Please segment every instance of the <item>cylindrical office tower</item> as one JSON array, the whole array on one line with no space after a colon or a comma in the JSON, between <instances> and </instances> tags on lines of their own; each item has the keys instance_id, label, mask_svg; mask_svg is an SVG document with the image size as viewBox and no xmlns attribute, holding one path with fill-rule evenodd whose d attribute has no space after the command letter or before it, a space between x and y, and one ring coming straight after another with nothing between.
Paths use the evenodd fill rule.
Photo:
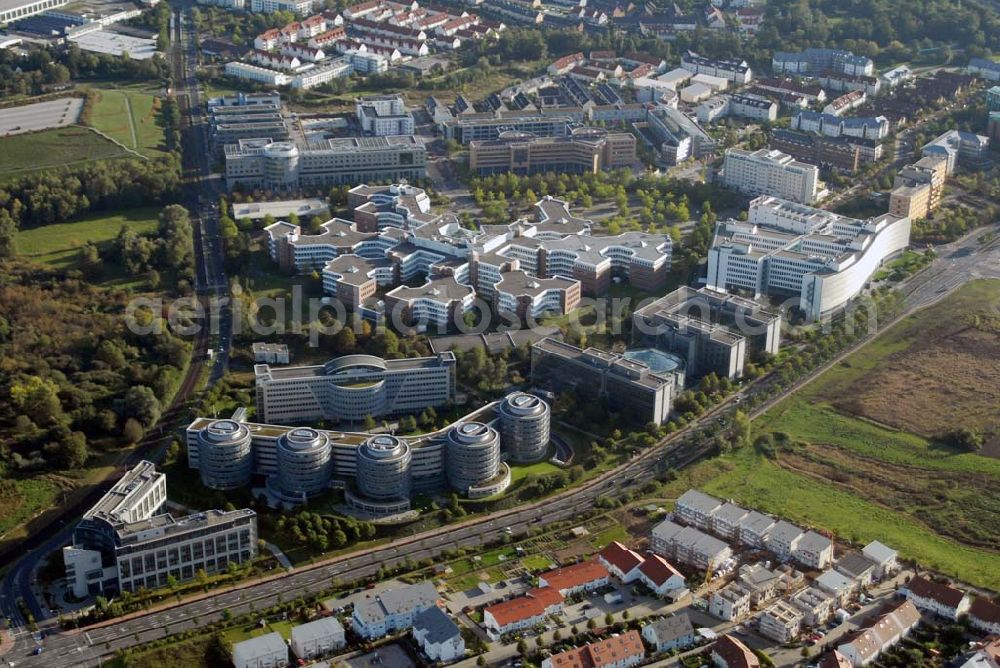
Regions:
<instances>
[{"instance_id":1,"label":"cylindrical office tower","mask_svg":"<svg viewBox=\"0 0 1000 668\"><path fill-rule=\"evenodd\" d=\"M410 497L410 473L411 449L407 443L391 435L376 435L366 441L357 449L357 486L360 493L373 500L406 499Z\"/></svg>"},{"instance_id":2,"label":"cylindrical office tower","mask_svg":"<svg viewBox=\"0 0 1000 668\"><path fill-rule=\"evenodd\" d=\"M550 410L548 404L536 396L520 392L515 392L505 397L499 406L501 442L511 461L517 463L528 463L540 461L547 453L550 435Z\"/></svg>"},{"instance_id":3,"label":"cylindrical office tower","mask_svg":"<svg viewBox=\"0 0 1000 668\"><path fill-rule=\"evenodd\" d=\"M478 422L468 422L453 426L448 432L445 466L449 484L454 488L466 494L469 487L478 485L497 477L500 467L500 436L493 428Z\"/></svg>"},{"instance_id":4,"label":"cylindrical office tower","mask_svg":"<svg viewBox=\"0 0 1000 668\"><path fill-rule=\"evenodd\" d=\"M299 150L293 142L273 142L265 147L263 151L265 182L269 188L282 189L295 187L298 183Z\"/></svg>"},{"instance_id":5,"label":"cylindrical office tower","mask_svg":"<svg viewBox=\"0 0 1000 668\"><path fill-rule=\"evenodd\" d=\"M311 428L295 428L285 434L277 441L277 481L281 491L289 495L301 495L312 496L327 489L332 472L331 444L327 435Z\"/></svg>"},{"instance_id":6,"label":"cylindrical office tower","mask_svg":"<svg viewBox=\"0 0 1000 668\"><path fill-rule=\"evenodd\" d=\"M198 435L198 451L200 475L204 485L212 489L225 490L240 488L249 485L253 472L253 460L251 432L245 424L231 420L218 420L205 427Z\"/></svg>"}]
</instances>

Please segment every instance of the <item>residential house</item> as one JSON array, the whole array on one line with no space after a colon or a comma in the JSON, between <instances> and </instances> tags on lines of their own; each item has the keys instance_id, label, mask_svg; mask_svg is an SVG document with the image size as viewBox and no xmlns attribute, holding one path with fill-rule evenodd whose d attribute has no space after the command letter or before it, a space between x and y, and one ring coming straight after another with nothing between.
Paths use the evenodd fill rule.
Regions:
<instances>
[{"instance_id":1,"label":"residential house","mask_svg":"<svg viewBox=\"0 0 1000 668\"><path fill-rule=\"evenodd\" d=\"M801 540L804 533L800 528L782 519L774 525L769 532L766 539L766 546L779 560L784 561L788 560L792 555Z\"/></svg>"},{"instance_id":2,"label":"residential house","mask_svg":"<svg viewBox=\"0 0 1000 668\"><path fill-rule=\"evenodd\" d=\"M465 651L465 642L460 629L454 621L440 608L433 605L417 615L414 620L412 630L414 639L422 651L432 662L451 663L464 657Z\"/></svg>"},{"instance_id":3,"label":"residential house","mask_svg":"<svg viewBox=\"0 0 1000 668\"><path fill-rule=\"evenodd\" d=\"M779 594L779 585L782 579L782 574L767 568L761 563L741 565L738 576L739 580L751 591L751 605L758 606Z\"/></svg>"},{"instance_id":4,"label":"residential house","mask_svg":"<svg viewBox=\"0 0 1000 668\"><path fill-rule=\"evenodd\" d=\"M740 522L738 533L738 538L739 542L742 546L757 549L764 549L766 546L766 540L769 533L775 525L775 521L772 517L756 511L750 511Z\"/></svg>"},{"instance_id":5,"label":"residential house","mask_svg":"<svg viewBox=\"0 0 1000 668\"><path fill-rule=\"evenodd\" d=\"M683 527L673 538L673 555L677 561L703 571L707 569L718 569L731 559L733 552L727 544L692 527Z\"/></svg>"},{"instance_id":6,"label":"residential house","mask_svg":"<svg viewBox=\"0 0 1000 668\"><path fill-rule=\"evenodd\" d=\"M435 605L438 598L437 591L432 582L425 581L420 583L382 591L355 604L352 619L352 626L355 632L364 638L377 638L393 632L410 628L416 615Z\"/></svg>"},{"instance_id":7,"label":"residential house","mask_svg":"<svg viewBox=\"0 0 1000 668\"><path fill-rule=\"evenodd\" d=\"M970 599L964 592L951 586L936 582L916 575L900 590L901 594L914 603L917 608L954 621L968 610L970 606Z\"/></svg>"},{"instance_id":8,"label":"residential house","mask_svg":"<svg viewBox=\"0 0 1000 668\"><path fill-rule=\"evenodd\" d=\"M288 665L288 647L280 634L275 632L235 643L232 649L232 657L234 668L283 668Z\"/></svg>"},{"instance_id":9,"label":"residential house","mask_svg":"<svg viewBox=\"0 0 1000 668\"><path fill-rule=\"evenodd\" d=\"M870 585L873 580L876 569L876 564L866 557L859 553L853 552L844 556L836 562L834 568L844 575L854 580L859 587L866 587Z\"/></svg>"},{"instance_id":10,"label":"residential house","mask_svg":"<svg viewBox=\"0 0 1000 668\"><path fill-rule=\"evenodd\" d=\"M671 592L686 591L686 582L682 574L662 556L650 553L639 567L639 581L643 583L659 596L663 596Z\"/></svg>"},{"instance_id":11,"label":"residential house","mask_svg":"<svg viewBox=\"0 0 1000 668\"><path fill-rule=\"evenodd\" d=\"M290 646L296 657L301 660L315 659L332 653L346 646L346 638L345 631L338 618L330 616L318 619L314 621L292 627L291 631Z\"/></svg>"},{"instance_id":12,"label":"residential house","mask_svg":"<svg viewBox=\"0 0 1000 668\"><path fill-rule=\"evenodd\" d=\"M615 541L608 545L598 553L598 559L607 569L609 573L625 583L631 583L639 578L639 569L643 562L643 557L636 552L628 548L619 542Z\"/></svg>"},{"instance_id":13,"label":"residential house","mask_svg":"<svg viewBox=\"0 0 1000 668\"><path fill-rule=\"evenodd\" d=\"M564 596L586 591L592 591L609 583L609 571L599 559L591 559L579 563L545 572L539 576L539 587L550 587L558 591Z\"/></svg>"},{"instance_id":14,"label":"residential house","mask_svg":"<svg viewBox=\"0 0 1000 668\"><path fill-rule=\"evenodd\" d=\"M911 601L904 601L891 607L842 642L836 649L856 668L870 664L882 653L903 639L920 622L920 614Z\"/></svg>"},{"instance_id":15,"label":"residential house","mask_svg":"<svg viewBox=\"0 0 1000 668\"><path fill-rule=\"evenodd\" d=\"M968 620L971 625L984 633L1000 635L1000 605L982 596L975 596L968 610Z\"/></svg>"},{"instance_id":16,"label":"residential house","mask_svg":"<svg viewBox=\"0 0 1000 668\"><path fill-rule=\"evenodd\" d=\"M803 614L803 620L805 624L814 627L821 625L829 619L835 607L835 601L833 597L818 587L809 587L798 592L792 596L790 600Z\"/></svg>"},{"instance_id":17,"label":"residential house","mask_svg":"<svg viewBox=\"0 0 1000 668\"><path fill-rule=\"evenodd\" d=\"M677 499L673 513L674 518L685 524L691 525L707 531L712 529L712 516L724 505L719 500L697 490L689 489Z\"/></svg>"},{"instance_id":18,"label":"residential house","mask_svg":"<svg viewBox=\"0 0 1000 668\"><path fill-rule=\"evenodd\" d=\"M726 621L740 621L749 615L751 608L751 590L739 582L733 582L715 591L709 601L708 613Z\"/></svg>"},{"instance_id":19,"label":"residential house","mask_svg":"<svg viewBox=\"0 0 1000 668\"><path fill-rule=\"evenodd\" d=\"M727 501L712 514L712 523L711 530L717 536L727 541L733 541L737 540L742 521L749 515L748 511L737 505Z\"/></svg>"},{"instance_id":20,"label":"residential house","mask_svg":"<svg viewBox=\"0 0 1000 668\"><path fill-rule=\"evenodd\" d=\"M563 596L556 590L549 587L532 588L522 596L488 606L483 610L483 626L498 636L517 630L531 627L544 621L547 616L560 611L563 606Z\"/></svg>"},{"instance_id":21,"label":"residential house","mask_svg":"<svg viewBox=\"0 0 1000 668\"><path fill-rule=\"evenodd\" d=\"M849 659L848 659L836 649L832 649L822 655L816 665L816 668L853 668Z\"/></svg>"},{"instance_id":22,"label":"residential house","mask_svg":"<svg viewBox=\"0 0 1000 668\"><path fill-rule=\"evenodd\" d=\"M815 585L832 596L836 601L838 605L842 605L853 597L859 584L851 578L833 569L828 569L815 579Z\"/></svg>"},{"instance_id":23,"label":"residential house","mask_svg":"<svg viewBox=\"0 0 1000 668\"><path fill-rule=\"evenodd\" d=\"M669 520L665 520L651 530L650 547L655 553L666 556L673 556L673 538L684 528L679 525Z\"/></svg>"},{"instance_id":24,"label":"residential house","mask_svg":"<svg viewBox=\"0 0 1000 668\"><path fill-rule=\"evenodd\" d=\"M715 642L711 648L710 657L714 668L760 668L760 661L750 648L737 639L729 635L724 635Z\"/></svg>"},{"instance_id":25,"label":"residential house","mask_svg":"<svg viewBox=\"0 0 1000 668\"><path fill-rule=\"evenodd\" d=\"M685 613L657 619L643 627L642 636L654 649L656 653L668 652L676 649L683 650L694 645L697 638L691 622Z\"/></svg>"},{"instance_id":26,"label":"residential house","mask_svg":"<svg viewBox=\"0 0 1000 668\"><path fill-rule=\"evenodd\" d=\"M645 655L645 647L638 631L631 630L586 645L553 655L543 660L541 668L629 668L642 662Z\"/></svg>"},{"instance_id":27,"label":"residential house","mask_svg":"<svg viewBox=\"0 0 1000 668\"><path fill-rule=\"evenodd\" d=\"M804 615L798 608L791 603L782 599L777 601L765 610L758 618L758 627L760 634L777 642L784 643L792 641L799 635Z\"/></svg>"},{"instance_id":28,"label":"residential house","mask_svg":"<svg viewBox=\"0 0 1000 668\"><path fill-rule=\"evenodd\" d=\"M823 569L833 562L834 546L830 539L814 531L807 531L792 549L792 557L801 564L814 569Z\"/></svg>"},{"instance_id":29,"label":"residential house","mask_svg":"<svg viewBox=\"0 0 1000 668\"><path fill-rule=\"evenodd\" d=\"M876 578L881 579L896 571L898 567L897 558L899 553L878 541L873 541L863 548L862 554L873 562L876 566L874 574Z\"/></svg>"}]
</instances>

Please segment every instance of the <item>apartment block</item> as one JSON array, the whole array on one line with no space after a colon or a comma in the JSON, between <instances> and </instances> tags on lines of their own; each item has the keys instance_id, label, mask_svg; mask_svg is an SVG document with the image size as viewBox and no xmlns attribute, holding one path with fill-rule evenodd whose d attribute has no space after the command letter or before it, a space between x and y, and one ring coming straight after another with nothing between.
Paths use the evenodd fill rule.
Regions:
<instances>
[{"instance_id":1,"label":"apartment block","mask_svg":"<svg viewBox=\"0 0 1000 668\"><path fill-rule=\"evenodd\" d=\"M909 600L893 605L877 617L867 623L860 629L842 642L837 649L850 663L855 668L859 668L874 662L881 653L894 646L909 634L912 629L920 623L920 614Z\"/></svg>"},{"instance_id":2,"label":"apartment block","mask_svg":"<svg viewBox=\"0 0 1000 668\"><path fill-rule=\"evenodd\" d=\"M806 531L792 552L793 559L807 567L815 569L823 569L830 565L833 560L834 549L833 542L828 538L814 531Z\"/></svg>"},{"instance_id":3,"label":"apartment block","mask_svg":"<svg viewBox=\"0 0 1000 668\"><path fill-rule=\"evenodd\" d=\"M359 98L355 104L356 116L363 133L370 136L386 136L409 135L414 134L414 122L413 115L407 109L403 97L398 95L386 95Z\"/></svg>"},{"instance_id":4,"label":"apartment block","mask_svg":"<svg viewBox=\"0 0 1000 668\"><path fill-rule=\"evenodd\" d=\"M631 630L626 632L553 655L542 661L542 668L567 668L571 666L587 666L595 668L630 668L643 662L645 654L645 647L638 631Z\"/></svg>"},{"instance_id":5,"label":"apartment block","mask_svg":"<svg viewBox=\"0 0 1000 668\"><path fill-rule=\"evenodd\" d=\"M821 194L818 167L796 161L790 156L774 150L762 149L751 152L740 149L727 149L723 169L720 179L722 185L753 196L767 195L805 204L813 204Z\"/></svg>"},{"instance_id":6,"label":"apartment block","mask_svg":"<svg viewBox=\"0 0 1000 668\"><path fill-rule=\"evenodd\" d=\"M787 643L798 637L803 619L803 614L793 604L780 599L767 608L758 618L758 629L762 635L780 643Z\"/></svg>"},{"instance_id":7,"label":"apartment block","mask_svg":"<svg viewBox=\"0 0 1000 668\"><path fill-rule=\"evenodd\" d=\"M369 639L378 638L391 633L411 628L417 615L436 605L439 597L433 582L425 581L420 583L384 590L355 604L351 619L351 625L354 631L363 638Z\"/></svg>"},{"instance_id":8,"label":"apartment block","mask_svg":"<svg viewBox=\"0 0 1000 668\"><path fill-rule=\"evenodd\" d=\"M703 57L694 52L689 50L682 55L681 62L681 67L695 74L704 74L725 79L736 85L748 85L752 79L752 71L748 63L744 60L740 61L734 60L720 60Z\"/></svg>"},{"instance_id":9,"label":"apartment block","mask_svg":"<svg viewBox=\"0 0 1000 668\"><path fill-rule=\"evenodd\" d=\"M709 600L708 611L713 616L726 621L737 622L744 620L749 616L751 608L751 591L741 583L733 582L714 592Z\"/></svg>"},{"instance_id":10,"label":"apartment block","mask_svg":"<svg viewBox=\"0 0 1000 668\"><path fill-rule=\"evenodd\" d=\"M772 61L772 69L777 73L816 75L826 71L834 71L850 75L872 76L875 72L873 60L864 56L858 56L849 51L839 49L817 48L808 48L800 52L775 52Z\"/></svg>"}]
</instances>

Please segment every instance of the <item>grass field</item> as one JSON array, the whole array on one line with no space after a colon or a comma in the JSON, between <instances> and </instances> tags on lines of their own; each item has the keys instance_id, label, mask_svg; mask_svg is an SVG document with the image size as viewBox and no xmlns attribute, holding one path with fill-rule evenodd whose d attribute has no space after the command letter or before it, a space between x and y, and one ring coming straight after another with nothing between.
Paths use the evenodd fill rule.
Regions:
<instances>
[{"instance_id":1,"label":"grass field","mask_svg":"<svg viewBox=\"0 0 1000 668\"><path fill-rule=\"evenodd\" d=\"M790 444L777 446L767 457L749 448L727 457L702 463L685 472L675 485L679 494L689 486L803 523L827 529L844 539L863 543L876 538L898 549L907 558L977 585L1000 590L1000 458L957 451L934 437L959 426L977 427L995 440L998 416L996 408L1000 389L1000 332L997 328L995 304L1000 297L1000 281L977 281L966 286L951 299L911 316L754 422L755 434L777 433L787 435Z\"/></svg>"},{"instance_id":2,"label":"grass field","mask_svg":"<svg viewBox=\"0 0 1000 668\"><path fill-rule=\"evenodd\" d=\"M49 225L20 231L17 238L19 254L36 262L62 269L74 268L79 260L80 248L86 243L91 241L101 245L106 244L115 238L122 227L128 227L139 233L151 232L157 228L160 209L150 207L129 210L111 215L93 215L74 221Z\"/></svg>"},{"instance_id":3,"label":"grass field","mask_svg":"<svg viewBox=\"0 0 1000 668\"><path fill-rule=\"evenodd\" d=\"M96 91L97 97L90 115L92 126L125 145L149 157L156 157L165 154L163 130L159 123L159 99L149 93L125 89L121 90L101 89Z\"/></svg>"},{"instance_id":4,"label":"grass field","mask_svg":"<svg viewBox=\"0 0 1000 668\"><path fill-rule=\"evenodd\" d=\"M0 482L0 538L6 535L8 531L21 525L40 512L51 507L59 493L59 486L43 479L36 479L18 480L8 479Z\"/></svg>"},{"instance_id":5,"label":"grass field","mask_svg":"<svg viewBox=\"0 0 1000 668\"><path fill-rule=\"evenodd\" d=\"M29 172L65 166L77 163L122 157L129 155L123 149L107 139L88 129L80 127L67 127L63 128L0 138L0 154L3 158L0 162L0 179L9 179Z\"/></svg>"}]
</instances>

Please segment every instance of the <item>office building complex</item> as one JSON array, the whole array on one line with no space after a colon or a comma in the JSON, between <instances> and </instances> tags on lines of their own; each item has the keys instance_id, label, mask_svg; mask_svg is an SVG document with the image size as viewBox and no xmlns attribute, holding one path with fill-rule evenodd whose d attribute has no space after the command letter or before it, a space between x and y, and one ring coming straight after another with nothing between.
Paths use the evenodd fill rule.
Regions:
<instances>
[{"instance_id":1,"label":"office building complex","mask_svg":"<svg viewBox=\"0 0 1000 668\"><path fill-rule=\"evenodd\" d=\"M216 431L218 423L234 422L251 435L252 473L267 482L261 489L273 505L295 506L332 487L343 488L348 505L367 514L388 515L409 511L411 495L432 493L453 489L473 499L504 492L511 482L510 468L504 460L526 464L544 459L549 449L549 406L534 395L516 393L472 412L445 429L412 437L248 423L235 419L219 420L198 417L186 429L189 468L200 469L205 465L202 449L206 433Z\"/></svg>"},{"instance_id":2,"label":"office building complex","mask_svg":"<svg viewBox=\"0 0 1000 668\"><path fill-rule=\"evenodd\" d=\"M531 376L533 384L560 392L571 392L582 401L598 400L612 411L620 412L641 423L662 424L669 418L673 396L683 388L683 380L673 372L658 373L642 362L621 355L592 348L582 349L551 338L545 338L532 345Z\"/></svg>"},{"instance_id":3,"label":"office building complex","mask_svg":"<svg viewBox=\"0 0 1000 668\"><path fill-rule=\"evenodd\" d=\"M257 552L256 513L247 509L230 511L210 510L176 519L164 511L167 500L165 475L157 472L152 462L142 461L128 472L84 515L74 529L72 545L62 549L67 578L74 595L81 598L90 595L166 587L169 578L181 581L193 579L200 570L210 574L225 570L229 563L242 563L255 559Z\"/></svg>"},{"instance_id":4,"label":"office building complex","mask_svg":"<svg viewBox=\"0 0 1000 668\"><path fill-rule=\"evenodd\" d=\"M498 112L489 113L477 113L465 114L444 122L443 127L445 138L453 139L461 144L466 145L475 140L496 140L506 131L525 132L540 137L566 137L569 133L569 127L575 121L571 116L553 114L549 115L538 115L538 112Z\"/></svg>"},{"instance_id":5,"label":"office building complex","mask_svg":"<svg viewBox=\"0 0 1000 668\"><path fill-rule=\"evenodd\" d=\"M455 355L448 350L433 357L387 360L369 355L346 355L319 366L273 368L268 365L254 365L257 415L263 420L270 423L328 420L360 421L367 418L420 412L429 406L440 407L453 401L455 390Z\"/></svg>"},{"instance_id":6,"label":"office building complex","mask_svg":"<svg viewBox=\"0 0 1000 668\"><path fill-rule=\"evenodd\" d=\"M989 141L987 137L968 132L957 130L951 130L922 146L922 156L943 156L946 160L946 174L949 176L953 174L961 162L970 167L978 167L984 162L988 149Z\"/></svg>"},{"instance_id":7,"label":"office building complex","mask_svg":"<svg viewBox=\"0 0 1000 668\"><path fill-rule=\"evenodd\" d=\"M851 75L872 76L875 72L873 60L864 56L858 56L849 51L839 49L817 48L808 48L801 52L775 52L772 61L772 67L775 73L782 73L812 75L818 75L828 71Z\"/></svg>"},{"instance_id":8,"label":"office building complex","mask_svg":"<svg viewBox=\"0 0 1000 668\"><path fill-rule=\"evenodd\" d=\"M863 290L874 273L885 261L905 249L909 242L911 221L888 214L865 220L857 220L772 197L760 197L751 202L748 220L744 222L731 220L719 222L708 260L707 286L720 290L741 290L758 297L763 294L797 297L798 306L809 319L817 319L842 307Z\"/></svg>"},{"instance_id":9,"label":"office building complex","mask_svg":"<svg viewBox=\"0 0 1000 668\"><path fill-rule=\"evenodd\" d=\"M296 143L262 138L243 139L225 146L226 180L228 188L283 190L289 190L373 181L422 180L426 175L426 151L423 143L412 135L327 139L300 146Z\"/></svg>"},{"instance_id":10,"label":"office building complex","mask_svg":"<svg viewBox=\"0 0 1000 668\"><path fill-rule=\"evenodd\" d=\"M470 143L469 167L475 173L481 175L510 172L523 175L545 172L594 173L604 170L630 167L635 159L636 138L628 133L609 133L597 128L577 128L567 137L539 137L530 133L513 131L501 133L497 140L475 140Z\"/></svg>"},{"instance_id":11,"label":"office building complex","mask_svg":"<svg viewBox=\"0 0 1000 668\"><path fill-rule=\"evenodd\" d=\"M817 200L821 193L818 167L797 161L790 156L775 150L761 149L751 152L739 149L727 149L720 181L726 187L751 195L769 195L804 204L811 204Z\"/></svg>"},{"instance_id":12,"label":"office building complex","mask_svg":"<svg viewBox=\"0 0 1000 668\"><path fill-rule=\"evenodd\" d=\"M924 218L940 204L944 185L947 175L948 160L944 155L928 155L915 163L904 167L896 176L890 196L889 213L902 217L908 217L913 221Z\"/></svg>"},{"instance_id":13,"label":"office building complex","mask_svg":"<svg viewBox=\"0 0 1000 668\"><path fill-rule=\"evenodd\" d=\"M405 102L402 96L394 95L372 97L361 97L356 102L356 116L364 134L372 136L385 136L408 135L414 134L414 122L413 115L406 108Z\"/></svg>"},{"instance_id":14,"label":"office building complex","mask_svg":"<svg viewBox=\"0 0 1000 668\"><path fill-rule=\"evenodd\" d=\"M656 151L662 164L669 166L679 165L689 159L706 157L714 154L717 147L716 141L692 119L676 109L659 106L648 112L645 121L632 124L649 148Z\"/></svg>"},{"instance_id":15,"label":"office building complex","mask_svg":"<svg viewBox=\"0 0 1000 668\"><path fill-rule=\"evenodd\" d=\"M696 377L712 372L720 377L737 378L743 375L748 353L757 352L775 355L780 347L781 317L760 307L756 302L706 288L698 289L683 287L636 311L633 315L633 338L638 342L680 355L685 361L687 375Z\"/></svg>"},{"instance_id":16,"label":"office building complex","mask_svg":"<svg viewBox=\"0 0 1000 668\"><path fill-rule=\"evenodd\" d=\"M253 460L250 433L246 426L233 420L220 420L199 434L199 450L201 458L200 472L203 486L213 489L225 490L239 488L248 485L253 474Z\"/></svg>"}]
</instances>

